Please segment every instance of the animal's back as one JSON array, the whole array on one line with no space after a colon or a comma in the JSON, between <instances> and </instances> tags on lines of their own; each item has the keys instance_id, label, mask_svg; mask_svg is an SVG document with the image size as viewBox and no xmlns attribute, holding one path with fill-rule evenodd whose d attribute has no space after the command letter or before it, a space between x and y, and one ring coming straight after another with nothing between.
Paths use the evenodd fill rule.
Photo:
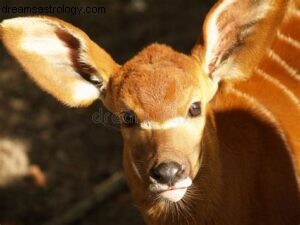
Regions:
<instances>
[{"instance_id":1,"label":"animal's back","mask_svg":"<svg viewBox=\"0 0 300 225\"><path fill-rule=\"evenodd\" d=\"M267 111L273 118L276 122L276 126L286 139L286 143L295 167L299 187L300 181L300 99L300 0L292 1L287 9L286 14L280 26L277 31L276 36L271 47L266 52L259 65L254 71L252 76L247 80L236 84L235 88L251 98L255 99L259 104L258 110Z\"/></svg>"},{"instance_id":2,"label":"animal's back","mask_svg":"<svg viewBox=\"0 0 300 225\"><path fill-rule=\"evenodd\" d=\"M298 224L300 204L299 198L300 182L300 0L295 0L290 2L283 20L277 31L271 47L267 49L264 56L249 78L235 83L232 88L231 82L222 86L214 101L214 109L217 113L217 123L218 131L223 139L219 141L223 152L228 145L230 149L226 152L226 156L235 149L239 159L230 158L224 165L235 165L240 159L241 163L232 171L236 171L235 176L244 168L247 173L252 170L245 166L249 160L252 169L258 167L255 177L259 177L260 187L255 187L256 183L251 181L248 174L243 186L247 186L248 196L254 196L248 200L254 202L255 208L245 208L244 214L253 212L258 221L269 221L265 224ZM231 179L228 183L228 194L233 187ZM230 198L235 198L237 192L233 192ZM246 154L244 159L239 154ZM240 122L237 116L243 117ZM253 130L251 130L251 123L253 123ZM253 138L247 140L248 135ZM244 218L253 218L251 215ZM224 209L229 205L225 204ZM255 119L251 121L253 115ZM236 134L240 138L235 138ZM228 176L233 175L229 172ZM259 188L260 192L256 192Z\"/></svg>"}]
</instances>

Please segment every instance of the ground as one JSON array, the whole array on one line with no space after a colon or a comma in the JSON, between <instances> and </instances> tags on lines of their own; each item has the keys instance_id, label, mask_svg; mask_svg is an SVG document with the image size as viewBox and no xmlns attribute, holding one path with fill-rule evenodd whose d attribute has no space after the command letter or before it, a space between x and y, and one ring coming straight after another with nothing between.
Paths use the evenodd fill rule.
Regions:
<instances>
[{"instance_id":1,"label":"ground","mask_svg":"<svg viewBox=\"0 0 300 225\"><path fill-rule=\"evenodd\" d=\"M31 163L39 165L48 180L45 188L38 188L28 185L14 184L0 188L0 221L9 220L28 225L41 225L57 216L91 193L94 187L115 171L122 168L122 143L120 134L117 128L103 125L95 122L92 117L103 108L99 102L86 109L71 109L59 103L53 98L39 89L25 74L13 59L9 56L1 44L0 77L0 139L8 139L13 143L24 143L26 156ZM83 30L96 42L112 55L115 60L121 64L133 56L144 47L153 42L165 43L180 51L188 53L200 32L204 17L214 0L175 0L171 1L137 0L103 0L96 3L87 0L72 2L65 0L59 1L41 1L35 0L17 1L1 0L0 8L7 6L46 6L50 4L58 6L105 6L105 14L72 15L68 14L51 14L75 25ZM142 220L130 197L129 191L125 190L101 204L97 205L80 219L72 224L77 225L113 224L117 225L134 224L143 224ZM10 18L18 16L25 16L25 14L6 14L2 11L0 19Z\"/></svg>"}]
</instances>

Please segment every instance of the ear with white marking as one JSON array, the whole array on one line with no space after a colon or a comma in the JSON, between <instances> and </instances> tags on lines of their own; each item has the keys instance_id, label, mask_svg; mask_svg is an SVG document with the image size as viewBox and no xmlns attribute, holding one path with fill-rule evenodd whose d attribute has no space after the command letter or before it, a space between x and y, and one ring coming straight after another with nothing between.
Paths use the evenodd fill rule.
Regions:
<instances>
[{"instance_id":1,"label":"ear with white marking","mask_svg":"<svg viewBox=\"0 0 300 225\"><path fill-rule=\"evenodd\" d=\"M1 39L8 50L18 61L34 81L43 89L64 103L72 107L87 106L102 95L110 76L118 70L119 66L105 51L89 39L87 35L79 29L69 24L58 19L47 17L23 17L5 20L0 25Z\"/></svg>"},{"instance_id":2,"label":"ear with white marking","mask_svg":"<svg viewBox=\"0 0 300 225\"><path fill-rule=\"evenodd\" d=\"M272 42L277 27L283 16L287 1L285 0L220 0L207 15L204 25L203 34L196 44L192 51L192 55L199 59L203 64L204 72L217 82L224 79L241 79L246 78L250 74L254 67L258 64L266 49Z\"/></svg>"}]
</instances>

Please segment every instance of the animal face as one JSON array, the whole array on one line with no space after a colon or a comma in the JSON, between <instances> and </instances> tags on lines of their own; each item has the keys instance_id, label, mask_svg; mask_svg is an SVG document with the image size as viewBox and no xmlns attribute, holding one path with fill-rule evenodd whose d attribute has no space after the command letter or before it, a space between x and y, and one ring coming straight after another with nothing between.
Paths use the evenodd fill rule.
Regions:
<instances>
[{"instance_id":1,"label":"animal face","mask_svg":"<svg viewBox=\"0 0 300 225\"><path fill-rule=\"evenodd\" d=\"M196 175L200 166L199 158L201 154L200 144L205 121L207 105L215 90L212 82L201 70L199 62L189 56L175 52L170 48L163 45L154 44L146 48L123 66L111 80L106 93L110 108L119 115L122 122L122 132L124 140L124 148L126 159L131 166L126 169L128 173L135 173L151 193L171 201L176 201L180 200Z\"/></svg>"}]
</instances>

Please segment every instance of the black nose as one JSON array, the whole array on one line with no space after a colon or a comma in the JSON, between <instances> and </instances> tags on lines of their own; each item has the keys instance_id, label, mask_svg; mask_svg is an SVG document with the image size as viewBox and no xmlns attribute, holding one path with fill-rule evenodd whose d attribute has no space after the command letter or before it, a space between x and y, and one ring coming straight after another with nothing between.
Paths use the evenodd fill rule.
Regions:
<instances>
[{"instance_id":1,"label":"black nose","mask_svg":"<svg viewBox=\"0 0 300 225\"><path fill-rule=\"evenodd\" d=\"M158 165L150 170L150 177L160 183L164 184L168 184L172 185L181 178L184 173L184 171L183 167L179 164L175 162L163 162Z\"/></svg>"}]
</instances>

